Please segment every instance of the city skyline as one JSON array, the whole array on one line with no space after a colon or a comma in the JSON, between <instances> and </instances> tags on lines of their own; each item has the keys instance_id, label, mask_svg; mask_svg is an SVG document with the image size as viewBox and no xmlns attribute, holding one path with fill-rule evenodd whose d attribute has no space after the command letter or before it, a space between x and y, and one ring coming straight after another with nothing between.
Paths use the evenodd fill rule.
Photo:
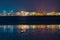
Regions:
<instances>
[{"instance_id":1,"label":"city skyline","mask_svg":"<svg viewBox=\"0 0 60 40\"><path fill-rule=\"evenodd\" d=\"M60 0L0 0L0 40L60 40Z\"/></svg>"}]
</instances>

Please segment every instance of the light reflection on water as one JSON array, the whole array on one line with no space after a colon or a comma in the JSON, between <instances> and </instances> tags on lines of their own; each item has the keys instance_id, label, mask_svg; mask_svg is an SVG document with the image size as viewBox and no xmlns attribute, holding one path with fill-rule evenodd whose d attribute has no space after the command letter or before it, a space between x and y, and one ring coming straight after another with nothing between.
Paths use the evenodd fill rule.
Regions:
<instances>
[{"instance_id":1,"label":"light reflection on water","mask_svg":"<svg viewBox=\"0 0 60 40\"><path fill-rule=\"evenodd\" d=\"M60 29L58 27L56 28L55 27L51 27L48 25L48 27L46 25L43 28L42 25L40 26L40 25L37 25L37 27L35 25L30 25L28 26L28 25L24 25L22 26L22 25L2 25L0 26L0 38L1 40L58 40L60 34ZM55 26L55 25L54 25ZM47 28L46 28L47 27Z\"/></svg>"},{"instance_id":2,"label":"light reflection on water","mask_svg":"<svg viewBox=\"0 0 60 40\"><path fill-rule=\"evenodd\" d=\"M19 33L22 32L54 32L52 33L56 32L60 32L60 27L59 29L60 26L59 25L55 26L57 25L0 25L0 32L12 32L10 33L15 32Z\"/></svg>"}]
</instances>

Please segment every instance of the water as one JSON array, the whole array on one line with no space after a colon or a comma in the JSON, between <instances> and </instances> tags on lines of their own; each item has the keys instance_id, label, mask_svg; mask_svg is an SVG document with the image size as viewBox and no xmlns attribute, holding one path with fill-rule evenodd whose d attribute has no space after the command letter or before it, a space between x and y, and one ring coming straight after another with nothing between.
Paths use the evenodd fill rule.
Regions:
<instances>
[{"instance_id":1,"label":"water","mask_svg":"<svg viewBox=\"0 0 60 40\"><path fill-rule=\"evenodd\" d=\"M19 29L16 27L15 26L13 27L8 28L5 26L7 28L1 27L0 30L0 40L60 40L60 32L56 31L52 31L52 30L47 31L46 29L42 30L38 29L29 29L25 30Z\"/></svg>"}]
</instances>

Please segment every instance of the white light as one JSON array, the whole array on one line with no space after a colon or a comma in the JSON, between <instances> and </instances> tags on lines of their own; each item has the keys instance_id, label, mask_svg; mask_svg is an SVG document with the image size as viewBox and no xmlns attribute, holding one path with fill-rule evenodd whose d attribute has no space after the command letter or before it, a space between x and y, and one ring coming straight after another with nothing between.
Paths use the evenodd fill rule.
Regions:
<instances>
[{"instance_id":1,"label":"white light","mask_svg":"<svg viewBox=\"0 0 60 40\"><path fill-rule=\"evenodd\" d=\"M24 13L24 11L21 11L21 13Z\"/></svg>"},{"instance_id":2,"label":"white light","mask_svg":"<svg viewBox=\"0 0 60 40\"><path fill-rule=\"evenodd\" d=\"M50 25L47 25L47 28L50 28Z\"/></svg>"},{"instance_id":3,"label":"white light","mask_svg":"<svg viewBox=\"0 0 60 40\"><path fill-rule=\"evenodd\" d=\"M47 15L52 15L49 13L47 13Z\"/></svg>"},{"instance_id":4,"label":"white light","mask_svg":"<svg viewBox=\"0 0 60 40\"><path fill-rule=\"evenodd\" d=\"M29 12L27 12L26 11L25 16L28 16Z\"/></svg>"}]
</instances>

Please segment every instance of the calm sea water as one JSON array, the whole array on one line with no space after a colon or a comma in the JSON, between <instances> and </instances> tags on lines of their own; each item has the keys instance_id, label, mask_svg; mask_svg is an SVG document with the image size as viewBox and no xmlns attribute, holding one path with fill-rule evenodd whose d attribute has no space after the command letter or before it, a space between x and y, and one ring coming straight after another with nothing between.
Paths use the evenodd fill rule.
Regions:
<instances>
[{"instance_id":1,"label":"calm sea water","mask_svg":"<svg viewBox=\"0 0 60 40\"><path fill-rule=\"evenodd\" d=\"M60 40L60 32L55 31L54 33L54 31L52 32L51 30L47 31L48 30L42 30L32 29L28 29L25 31L19 29L15 27L13 29L11 28L12 29L6 28L7 29L1 28L0 29L0 40Z\"/></svg>"}]
</instances>

